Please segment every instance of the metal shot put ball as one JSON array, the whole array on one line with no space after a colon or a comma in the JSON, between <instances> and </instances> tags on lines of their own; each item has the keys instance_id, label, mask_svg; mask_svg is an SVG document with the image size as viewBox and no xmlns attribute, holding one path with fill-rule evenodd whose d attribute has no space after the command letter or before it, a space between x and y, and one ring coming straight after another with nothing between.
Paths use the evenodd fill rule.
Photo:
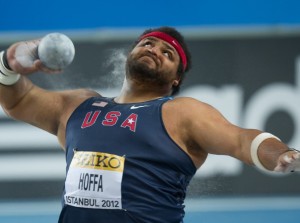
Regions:
<instances>
[{"instance_id":1,"label":"metal shot put ball","mask_svg":"<svg viewBox=\"0 0 300 223\"><path fill-rule=\"evenodd\" d=\"M75 53L75 49L73 43L70 38L63 34L59 33L51 33L42 38L42 39L38 46L38 54L39 58L45 66L49 68L54 70L58 70L63 69L69 65L70 65L74 58Z\"/></svg>"}]
</instances>

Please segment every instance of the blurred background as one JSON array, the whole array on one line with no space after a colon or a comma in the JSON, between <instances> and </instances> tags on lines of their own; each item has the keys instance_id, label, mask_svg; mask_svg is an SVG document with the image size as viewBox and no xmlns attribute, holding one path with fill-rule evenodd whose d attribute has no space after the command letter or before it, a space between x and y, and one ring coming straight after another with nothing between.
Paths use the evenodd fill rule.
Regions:
<instances>
[{"instance_id":1,"label":"blurred background","mask_svg":"<svg viewBox=\"0 0 300 223\"><path fill-rule=\"evenodd\" d=\"M40 38L51 32L61 32L69 36L75 44L76 54L74 61L63 73L56 75L35 74L29 77L37 84L48 89L64 89L86 87L99 91L102 95L113 96L117 94L122 84L124 59L134 40L146 29L161 26L173 26L183 33L190 48L193 59L193 68L187 75L180 95L193 97L213 105L229 120L233 123L246 128L257 128L275 134L292 147L300 149L300 1L294 0L185 0L120 1L104 1L88 0L84 1L56 0L49 2L32 0L17 2L1 0L0 49L5 49L11 44L17 41ZM236 160L228 157L211 155L203 166L199 170L188 188L185 223L220 223L235 222L254 223L277 222L298 223L300 218L300 173L286 175L263 173ZM0 108L0 223L14 223L57 222L60 209L65 171L64 155L55 137L31 126L8 118Z\"/></svg>"}]
</instances>

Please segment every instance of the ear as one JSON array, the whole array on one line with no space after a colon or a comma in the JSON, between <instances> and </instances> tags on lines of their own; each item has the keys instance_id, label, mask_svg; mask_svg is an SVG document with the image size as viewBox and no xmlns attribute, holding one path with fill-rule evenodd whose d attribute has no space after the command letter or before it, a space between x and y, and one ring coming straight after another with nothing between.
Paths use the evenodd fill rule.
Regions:
<instances>
[{"instance_id":1,"label":"ear","mask_svg":"<svg viewBox=\"0 0 300 223\"><path fill-rule=\"evenodd\" d=\"M181 78L178 74L177 76L177 79L173 80L173 84L171 85L175 86L178 86L180 82Z\"/></svg>"},{"instance_id":2,"label":"ear","mask_svg":"<svg viewBox=\"0 0 300 223\"><path fill-rule=\"evenodd\" d=\"M172 86L178 86L179 82L179 80L174 80Z\"/></svg>"}]
</instances>

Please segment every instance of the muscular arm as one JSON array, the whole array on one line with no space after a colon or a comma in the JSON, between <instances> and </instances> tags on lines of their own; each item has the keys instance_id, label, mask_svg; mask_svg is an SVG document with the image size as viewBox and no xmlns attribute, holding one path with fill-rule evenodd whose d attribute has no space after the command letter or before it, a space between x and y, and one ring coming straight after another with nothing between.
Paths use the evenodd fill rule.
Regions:
<instances>
[{"instance_id":1,"label":"muscular arm","mask_svg":"<svg viewBox=\"0 0 300 223\"><path fill-rule=\"evenodd\" d=\"M39 71L52 72L46 68L45 69L39 60L35 61L34 66L25 68L20 65L13 56L16 44L10 47L8 51L8 61L11 69L21 74L22 74L20 80L15 84L8 86L0 84L0 104L6 113L13 118L33 125L57 136L62 145L64 145L65 126L69 117L73 111L81 102L90 97L98 95L96 92L82 89L65 91L51 91L43 89L33 84L24 74L30 74Z\"/></svg>"},{"instance_id":2,"label":"muscular arm","mask_svg":"<svg viewBox=\"0 0 300 223\"><path fill-rule=\"evenodd\" d=\"M241 128L229 122L215 109L209 105L190 98L180 98L173 100L168 106L181 121L179 123L180 128L178 136L180 145L184 146L194 161L199 167L204 161L202 157L207 153L224 155L228 155L236 158L244 162L244 163L252 165L253 163L250 152L251 141L259 134L263 132L259 130ZM258 152L258 156L261 162L267 169L272 170L277 166L280 156L288 151L288 147L283 143L275 139L266 139L259 147Z\"/></svg>"},{"instance_id":3,"label":"muscular arm","mask_svg":"<svg viewBox=\"0 0 300 223\"><path fill-rule=\"evenodd\" d=\"M66 124L69 117L75 108L83 101L89 97L99 95L95 92L82 89L58 92L45 90L38 87L31 83L29 79L22 77L14 86L0 86L0 103L4 110L10 117L33 125L57 136L62 145L64 145L64 137Z\"/></svg>"}]
</instances>

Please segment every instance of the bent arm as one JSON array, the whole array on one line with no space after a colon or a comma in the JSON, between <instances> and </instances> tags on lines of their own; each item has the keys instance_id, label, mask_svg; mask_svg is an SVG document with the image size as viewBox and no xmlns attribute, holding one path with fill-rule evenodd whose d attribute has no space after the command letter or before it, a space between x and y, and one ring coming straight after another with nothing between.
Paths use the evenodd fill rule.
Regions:
<instances>
[{"instance_id":1,"label":"bent arm","mask_svg":"<svg viewBox=\"0 0 300 223\"><path fill-rule=\"evenodd\" d=\"M57 135L59 119L60 116L58 106L62 104L61 100L59 96L42 89L32 84L30 80L24 77L22 77L15 85L11 86L0 86L0 101L1 105L6 113L11 117L18 120L31 124L40 128L52 134Z\"/></svg>"},{"instance_id":2,"label":"bent arm","mask_svg":"<svg viewBox=\"0 0 300 223\"><path fill-rule=\"evenodd\" d=\"M60 143L64 145L65 126L70 115L77 106L86 99L93 96L98 96L98 93L88 90L81 90L83 89L64 91L51 91L43 89L33 84L24 74L28 74L40 71L54 73L46 68L45 69L39 60L35 61L32 67L27 67L25 68L17 62L13 55L16 45L15 43L8 50L7 59L11 70L21 74L20 78L16 83L9 85L0 84L0 104L4 110L10 117L28 123L44 130L58 136Z\"/></svg>"},{"instance_id":3,"label":"bent arm","mask_svg":"<svg viewBox=\"0 0 300 223\"><path fill-rule=\"evenodd\" d=\"M63 91L51 91L40 88L32 83L28 78L22 77L15 85L9 86L0 85L0 103L5 112L12 118L28 123L46 131L57 136L62 145L64 145L65 126L70 115L77 106L86 99L93 96L99 96L96 92L88 90L82 89Z\"/></svg>"},{"instance_id":4,"label":"bent arm","mask_svg":"<svg viewBox=\"0 0 300 223\"><path fill-rule=\"evenodd\" d=\"M0 86L0 103L6 113L11 117L18 120L31 124L40 128L52 134L57 135L60 120L62 113L65 109L64 97L63 97L65 93L53 92L42 89L35 85L28 79L26 77L22 77L15 85L11 86Z\"/></svg>"}]
</instances>

